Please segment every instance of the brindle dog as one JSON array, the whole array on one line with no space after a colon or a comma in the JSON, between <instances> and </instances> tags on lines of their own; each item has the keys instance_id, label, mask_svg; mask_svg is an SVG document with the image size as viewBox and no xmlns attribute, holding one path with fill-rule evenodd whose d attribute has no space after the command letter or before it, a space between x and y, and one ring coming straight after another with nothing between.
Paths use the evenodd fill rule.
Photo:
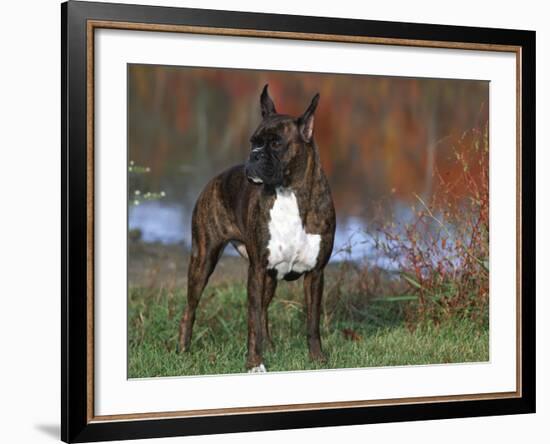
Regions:
<instances>
[{"instance_id":1,"label":"brindle dog","mask_svg":"<svg viewBox=\"0 0 550 444\"><path fill-rule=\"evenodd\" d=\"M213 178L206 186L197 200L192 217L192 249L188 272L187 305L180 323L180 351L189 350L196 310L202 292L226 245L231 242L248 261L248 352L246 367L253 372L266 372L262 354L264 342L272 346L268 318L268 308L280 279L294 280L304 275L303 281L307 316L307 336L310 358L324 361L319 328L323 284L323 272L332 252L335 227L335 212L328 182L322 169L318 150L313 138L314 128L314 114L320 97L316 94L304 114L297 118L277 113L266 84L261 94L261 123L251 137L251 150L247 164L235 166Z\"/></svg>"}]
</instances>

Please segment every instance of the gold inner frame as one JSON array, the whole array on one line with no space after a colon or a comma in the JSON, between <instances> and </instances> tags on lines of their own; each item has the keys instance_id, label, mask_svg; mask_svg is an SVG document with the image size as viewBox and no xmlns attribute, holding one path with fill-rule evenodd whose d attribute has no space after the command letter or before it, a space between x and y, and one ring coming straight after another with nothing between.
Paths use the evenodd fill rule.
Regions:
<instances>
[{"instance_id":1,"label":"gold inner frame","mask_svg":"<svg viewBox=\"0 0 550 444\"><path fill-rule=\"evenodd\" d=\"M87 155L87 300L87 423L96 422L206 416L212 416L310 410L320 410L336 408L352 408L372 406L404 405L418 403L430 403L517 398L522 397L522 370L521 325L522 321L521 262L522 245L521 238L522 217L521 212L521 154L522 144L521 127L522 115L521 100L522 80L521 76L522 58L522 46L475 43L420 40L322 34L226 28L138 23L111 21L87 20ZM229 36L352 43L470 50L514 53L516 57L516 249L516 391L476 394L415 397L375 400L350 401L227 408L107 415L95 416L94 411L94 203L94 31L99 28L141 31L169 32Z\"/></svg>"}]
</instances>

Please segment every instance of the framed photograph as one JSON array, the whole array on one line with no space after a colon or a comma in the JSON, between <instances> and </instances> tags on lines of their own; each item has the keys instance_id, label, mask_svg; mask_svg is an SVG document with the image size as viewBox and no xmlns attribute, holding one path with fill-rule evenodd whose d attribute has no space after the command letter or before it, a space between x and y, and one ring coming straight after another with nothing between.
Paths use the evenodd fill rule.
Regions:
<instances>
[{"instance_id":1,"label":"framed photograph","mask_svg":"<svg viewBox=\"0 0 550 444\"><path fill-rule=\"evenodd\" d=\"M535 32L525 31L68 1L62 5L62 440L80 442L527 413L535 410Z\"/></svg>"}]
</instances>

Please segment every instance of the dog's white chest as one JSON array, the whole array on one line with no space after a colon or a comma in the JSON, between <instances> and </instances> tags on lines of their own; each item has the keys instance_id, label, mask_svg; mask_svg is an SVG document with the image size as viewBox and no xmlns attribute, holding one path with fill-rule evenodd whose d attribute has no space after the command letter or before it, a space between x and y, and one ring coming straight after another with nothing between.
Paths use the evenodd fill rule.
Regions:
<instances>
[{"instance_id":1,"label":"dog's white chest","mask_svg":"<svg viewBox=\"0 0 550 444\"><path fill-rule=\"evenodd\" d=\"M276 197L273 207L270 212L269 232L270 238L268 245L269 254L268 259L268 269L277 269L277 278L281 279L290 272L303 273L314 268L316 264L320 247L321 236L317 234L307 234L300 216L296 195L290 190L279 188L276 192Z\"/></svg>"}]
</instances>

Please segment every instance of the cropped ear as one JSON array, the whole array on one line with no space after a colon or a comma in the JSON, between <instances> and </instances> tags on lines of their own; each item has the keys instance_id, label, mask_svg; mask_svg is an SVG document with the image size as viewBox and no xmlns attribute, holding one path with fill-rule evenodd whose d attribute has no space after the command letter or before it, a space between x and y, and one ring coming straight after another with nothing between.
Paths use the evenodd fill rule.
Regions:
<instances>
[{"instance_id":1,"label":"cropped ear","mask_svg":"<svg viewBox=\"0 0 550 444\"><path fill-rule=\"evenodd\" d=\"M298 119L300 133L302 137L305 142L311 142L313 136L314 122L314 114L317 107L320 96L318 92L313 98L309 106L303 115Z\"/></svg>"},{"instance_id":2,"label":"cropped ear","mask_svg":"<svg viewBox=\"0 0 550 444\"><path fill-rule=\"evenodd\" d=\"M274 104L268 93L268 84L266 84L263 89L260 99L261 107L261 112L263 119L270 115L276 114L276 109Z\"/></svg>"}]
</instances>

